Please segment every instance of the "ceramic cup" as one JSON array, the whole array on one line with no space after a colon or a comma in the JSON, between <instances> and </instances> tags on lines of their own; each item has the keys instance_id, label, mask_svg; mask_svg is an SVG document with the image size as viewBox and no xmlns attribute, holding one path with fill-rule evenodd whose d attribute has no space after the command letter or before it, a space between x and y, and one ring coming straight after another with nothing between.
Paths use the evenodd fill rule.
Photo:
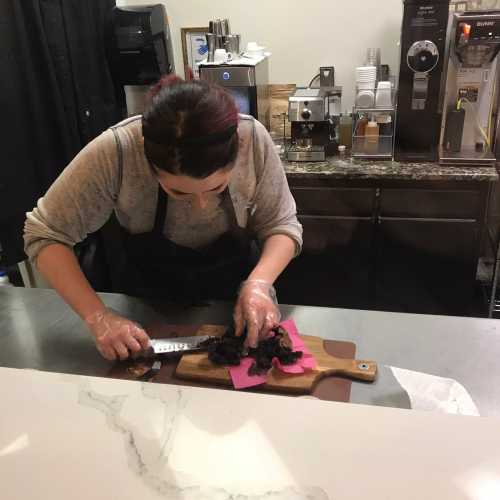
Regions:
<instances>
[{"instance_id":1,"label":"ceramic cup","mask_svg":"<svg viewBox=\"0 0 500 500\"><path fill-rule=\"evenodd\" d=\"M214 55L214 62L217 63L221 64L227 62L228 58L228 55L226 50L224 49L220 49L220 48L215 50Z\"/></svg>"},{"instance_id":2,"label":"ceramic cup","mask_svg":"<svg viewBox=\"0 0 500 500\"><path fill-rule=\"evenodd\" d=\"M240 44L241 38L240 34L232 34L224 37L224 43L226 50L228 54L228 59L231 60L238 59L240 52Z\"/></svg>"},{"instance_id":3,"label":"ceramic cup","mask_svg":"<svg viewBox=\"0 0 500 500\"><path fill-rule=\"evenodd\" d=\"M257 44L257 42L248 42L247 45L245 53L247 56L256 58L261 57L264 55L264 47Z\"/></svg>"}]
</instances>

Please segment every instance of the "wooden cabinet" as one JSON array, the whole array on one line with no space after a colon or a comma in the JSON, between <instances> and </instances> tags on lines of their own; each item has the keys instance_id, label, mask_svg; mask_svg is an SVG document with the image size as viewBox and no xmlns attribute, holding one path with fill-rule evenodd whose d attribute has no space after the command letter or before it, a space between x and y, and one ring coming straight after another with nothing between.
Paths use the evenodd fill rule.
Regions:
<instances>
[{"instance_id":1,"label":"wooden cabinet","mask_svg":"<svg viewBox=\"0 0 500 500\"><path fill-rule=\"evenodd\" d=\"M371 302L372 293L370 289L372 278L371 254L373 246L373 223L371 218L357 218L320 216L304 216L299 216L306 236L302 253L294 260L283 274L277 285L280 302L293 304L298 303L323 306L351 307L355 302L361 308L368 307Z\"/></svg>"},{"instance_id":2,"label":"wooden cabinet","mask_svg":"<svg viewBox=\"0 0 500 500\"><path fill-rule=\"evenodd\" d=\"M376 282L375 305L376 309L406 312L443 314L465 314L472 298L474 287L475 272L477 264L476 249L478 242L478 223L471 221L407 218L392 218L380 217L378 221L376 255Z\"/></svg>"},{"instance_id":3,"label":"wooden cabinet","mask_svg":"<svg viewBox=\"0 0 500 500\"><path fill-rule=\"evenodd\" d=\"M486 182L461 182L381 181L369 180L349 181L311 179L297 180L290 178L289 183L297 203L299 218L304 228L304 244L302 254L294 260L276 283L280 302L325 306L363 308L437 314L468 314L467 309L474 291L476 269L480 251L482 231L490 184Z\"/></svg>"},{"instance_id":4,"label":"wooden cabinet","mask_svg":"<svg viewBox=\"0 0 500 500\"><path fill-rule=\"evenodd\" d=\"M374 286L371 258L373 246L374 230L373 216L376 200L376 188L365 186L291 185L291 189L297 204L298 216L306 235L301 255L294 260L282 276L277 285L280 301L290 303L301 303L310 305L350 307L355 303L361 308L369 307L372 302Z\"/></svg>"}]
</instances>

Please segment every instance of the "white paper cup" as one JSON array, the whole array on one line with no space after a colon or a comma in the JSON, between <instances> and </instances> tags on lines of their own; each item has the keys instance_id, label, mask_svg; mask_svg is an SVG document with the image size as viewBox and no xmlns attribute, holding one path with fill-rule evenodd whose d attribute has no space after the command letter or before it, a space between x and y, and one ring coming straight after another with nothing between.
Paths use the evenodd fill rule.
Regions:
<instances>
[{"instance_id":1,"label":"white paper cup","mask_svg":"<svg viewBox=\"0 0 500 500\"><path fill-rule=\"evenodd\" d=\"M377 108L391 108L392 106L392 97L391 90L389 89L380 89L380 88L377 90L375 104Z\"/></svg>"},{"instance_id":2,"label":"white paper cup","mask_svg":"<svg viewBox=\"0 0 500 500\"><path fill-rule=\"evenodd\" d=\"M356 98L356 106L360 108L373 108L374 104L375 98L374 92L371 90L360 90L357 95Z\"/></svg>"},{"instance_id":3,"label":"white paper cup","mask_svg":"<svg viewBox=\"0 0 500 500\"><path fill-rule=\"evenodd\" d=\"M392 85L390 81L379 81L377 87L377 89L381 90L384 89L390 90L392 89Z\"/></svg>"},{"instance_id":4,"label":"white paper cup","mask_svg":"<svg viewBox=\"0 0 500 500\"><path fill-rule=\"evenodd\" d=\"M377 68L374 66L362 66L356 68L356 74L364 75L369 74L376 74L377 72Z\"/></svg>"},{"instance_id":5,"label":"white paper cup","mask_svg":"<svg viewBox=\"0 0 500 500\"><path fill-rule=\"evenodd\" d=\"M356 86L357 89L360 90L370 90L374 91L375 89L375 82L371 82L363 83L358 82Z\"/></svg>"}]
</instances>

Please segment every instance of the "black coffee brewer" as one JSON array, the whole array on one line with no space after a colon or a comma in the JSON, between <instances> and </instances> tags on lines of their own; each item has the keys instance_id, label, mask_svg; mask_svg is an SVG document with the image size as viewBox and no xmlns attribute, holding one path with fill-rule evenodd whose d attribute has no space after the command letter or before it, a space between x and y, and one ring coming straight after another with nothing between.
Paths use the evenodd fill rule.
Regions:
<instances>
[{"instance_id":1,"label":"black coffee brewer","mask_svg":"<svg viewBox=\"0 0 500 500\"><path fill-rule=\"evenodd\" d=\"M499 91L498 87L500 43L500 10L487 10L455 13L451 16L449 31L449 50L448 65L444 87L442 135L440 154L440 163L445 164L474 165L495 165L494 144L493 135L495 118L497 114Z\"/></svg>"}]
</instances>

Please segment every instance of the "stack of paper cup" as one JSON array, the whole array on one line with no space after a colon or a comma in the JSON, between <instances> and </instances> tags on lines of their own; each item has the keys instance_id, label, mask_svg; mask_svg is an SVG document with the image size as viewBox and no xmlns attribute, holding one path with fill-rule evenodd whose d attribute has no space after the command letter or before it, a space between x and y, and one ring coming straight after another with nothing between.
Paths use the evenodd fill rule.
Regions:
<instances>
[{"instance_id":1,"label":"stack of paper cup","mask_svg":"<svg viewBox=\"0 0 500 500\"><path fill-rule=\"evenodd\" d=\"M377 69L377 79L380 79L381 57L381 49L379 48L368 48L367 51L366 62L366 66L375 66Z\"/></svg>"},{"instance_id":2,"label":"stack of paper cup","mask_svg":"<svg viewBox=\"0 0 500 500\"><path fill-rule=\"evenodd\" d=\"M364 108L370 108L374 106L375 98L375 90L377 75L377 68L374 66L362 66L356 68L356 98L355 102L357 107Z\"/></svg>"},{"instance_id":3,"label":"stack of paper cup","mask_svg":"<svg viewBox=\"0 0 500 500\"><path fill-rule=\"evenodd\" d=\"M390 81L379 81L378 83L376 95L376 108L388 108L392 107L392 86Z\"/></svg>"},{"instance_id":4,"label":"stack of paper cup","mask_svg":"<svg viewBox=\"0 0 500 500\"><path fill-rule=\"evenodd\" d=\"M377 68L374 66L362 66L356 68L356 84L358 89L365 90L375 90L375 87L377 75Z\"/></svg>"}]
</instances>

